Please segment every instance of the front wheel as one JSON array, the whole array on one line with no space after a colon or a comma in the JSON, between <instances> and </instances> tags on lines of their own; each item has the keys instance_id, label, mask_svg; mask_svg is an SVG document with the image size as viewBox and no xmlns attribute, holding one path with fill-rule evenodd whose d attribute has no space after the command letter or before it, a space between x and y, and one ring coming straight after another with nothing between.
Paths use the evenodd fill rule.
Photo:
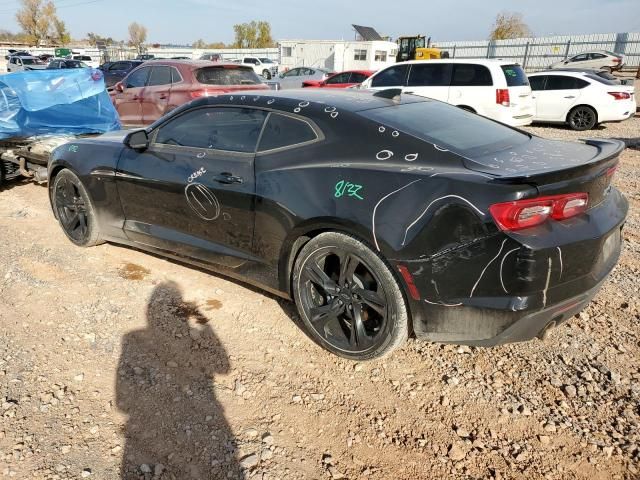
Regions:
<instances>
[{"instance_id":1,"label":"front wheel","mask_svg":"<svg viewBox=\"0 0 640 480\"><path fill-rule=\"evenodd\" d=\"M97 245L102 243L94 207L84 186L78 177L70 170L64 169L55 177L51 193L51 200L54 212L66 236L76 245L86 247Z\"/></svg>"},{"instance_id":2,"label":"front wheel","mask_svg":"<svg viewBox=\"0 0 640 480\"><path fill-rule=\"evenodd\" d=\"M292 281L294 297L300 316L310 337L327 350L342 357L354 360L371 360L386 355L404 343L408 336L408 316L405 301L396 278L383 260L366 245L353 237L335 232L327 232L316 236L304 246L295 262Z\"/></svg>"},{"instance_id":3,"label":"front wheel","mask_svg":"<svg viewBox=\"0 0 640 480\"><path fill-rule=\"evenodd\" d=\"M597 115L594 109L588 106L577 106L569 112L567 119L568 123L571 129L578 131L582 131L591 129L597 124Z\"/></svg>"},{"instance_id":4,"label":"front wheel","mask_svg":"<svg viewBox=\"0 0 640 480\"><path fill-rule=\"evenodd\" d=\"M265 69L262 73L263 77L267 79L268 80L270 80L272 76L271 75L270 71Z\"/></svg>"}]
</instances>

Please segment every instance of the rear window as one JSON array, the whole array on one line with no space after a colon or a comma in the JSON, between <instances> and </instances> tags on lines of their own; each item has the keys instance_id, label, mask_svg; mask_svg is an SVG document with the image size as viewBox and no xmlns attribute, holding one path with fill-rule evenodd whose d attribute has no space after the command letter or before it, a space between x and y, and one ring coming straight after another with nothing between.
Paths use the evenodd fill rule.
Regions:
<instances>
[{"instance_id":1,"label":"rear window","mask_svg":"<svg viewBox=\"0 0 640 480\"><path fill-rule=\"evenodd\" d=\"M517 65L502 65L501 67L505 76L507 83L509 87L525 86L529 86L529 81L524 71L521 66Z\"/></svg>"},{"instance_id":2,"label":"rear window","mask_svg":"<svg viewBox=\"0 0 640 480\"><path fill-rule=\"evenodd\" d=\"M525 134L483 117L444 103L432 101L426 101L373 109L362 111L361 115L383 125L396 129L446 149L462 155L480 156L494 153L526 143L530 137Z\"/></svg>"},{"instance_id":3,"label":"rear window","mask_svg":"<svg viewBox=\"0 0 640 480\"><path fill-rule=\"evenodd\" d=\"M197 70L195 74L197 81L202 84L215 85L244 85L261 84L262 82L256 73L252 69L246 68L205 67Z\"/></svg>"}]
</instances>

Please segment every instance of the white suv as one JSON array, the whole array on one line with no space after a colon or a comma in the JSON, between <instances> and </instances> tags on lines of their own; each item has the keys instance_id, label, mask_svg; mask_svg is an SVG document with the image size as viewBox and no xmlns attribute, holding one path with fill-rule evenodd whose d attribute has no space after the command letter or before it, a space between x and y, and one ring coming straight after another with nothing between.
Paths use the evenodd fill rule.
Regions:
<instances>
[{"instance_id":1,"label":"white suv","mask_svg":"<svg viewBox=\"0 0 640 480\"><path fill-rule=\"evenodd\" d=\"M442 60L412 61L394 64L377 72L362 83L361 88L376 89L401 88L403 92L436 99L513 126L521 126L530 124L535 114L535 105L527 76L520 66L507 61L480 59L440 59Z\"/></svg>"},{"instance_id":2,"label":"white suv","mask_svg":"<svg viewBox=\"0 0 640 480\"><path fill-rule=\"evenodd\" d=\"M262 57L243 57L241 64L249 66L253 68L256 74L261 75L268 80L277 75L278 71L279 64L268 58Z\"/></svg>"}]
</instances>

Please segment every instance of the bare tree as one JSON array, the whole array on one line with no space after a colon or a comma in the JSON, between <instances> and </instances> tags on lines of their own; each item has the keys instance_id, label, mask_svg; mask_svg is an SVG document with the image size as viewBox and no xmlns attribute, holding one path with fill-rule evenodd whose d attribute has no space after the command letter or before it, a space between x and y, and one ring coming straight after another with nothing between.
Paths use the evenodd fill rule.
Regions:
<instances>
[{"instance_id":1,"label":"bare tree","mask_svg":"<svg viewBox=\"0 0 640 480\"><path fill-rule=\"evenodd\" d=\"M71 41L71 37L66 27L65 22L61 20L55 15L52 22L53 24L53 29L55 42L63 46L68 45Z\"/></svg>"},{"instance_id":2,"label":"bare tree","mask_svg":"<svg viewBox=\"0 0 640 480\"><path fill-rule=\"evenodd\" d=\"M496 19L489 37L490 40L498 40L518 38L527 37L532 35L532 33L528 26L524 21L521 13L513 12L501 12L496 17Z\"/></svg>"},{"instance_id":3,"label":"bare tree","mask_svg":"<svg viewBox=\"0 0 640 480\"><path fill-rule=\"evenodd\" d=\"M142 48L147 38L147 29L143 25L133 22L128 26L129 34L129 45L137 47L138 52L142 52Z\"/></svg>"}]
</instances>

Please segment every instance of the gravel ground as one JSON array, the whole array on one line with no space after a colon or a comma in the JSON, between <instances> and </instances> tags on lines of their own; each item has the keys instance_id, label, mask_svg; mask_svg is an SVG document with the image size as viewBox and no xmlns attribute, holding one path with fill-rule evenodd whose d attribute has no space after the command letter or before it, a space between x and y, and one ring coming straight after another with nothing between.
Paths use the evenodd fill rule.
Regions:
<instances>
[{"instance_id":1,"label":"gravel ground","mask_svg":"<svg viewBox=\"0 0 640 480\"><path fill-rule=\"evenodd\" d=\"M640 272L640 150L625 150L615 181L629 198L631 207L622 259L598 296L584 312L550 334L549 339L488 349L438 345L413 340L383 362L349 363L319 349L296 326L293 305L236 282L127 248L107 244L83 251L68 242L49 212L46 189L31 183L14 183L0 192L0 416L0 475L16 478L59 479L222 479L226 478L285 479L425 479L429 478L508 479L635 479L640 473L640 309L638 276ZM640 138L640 117L579 135L562 128L533 127L529 130L553 138L613 137Z\"/></svg>"}]
</instances>

